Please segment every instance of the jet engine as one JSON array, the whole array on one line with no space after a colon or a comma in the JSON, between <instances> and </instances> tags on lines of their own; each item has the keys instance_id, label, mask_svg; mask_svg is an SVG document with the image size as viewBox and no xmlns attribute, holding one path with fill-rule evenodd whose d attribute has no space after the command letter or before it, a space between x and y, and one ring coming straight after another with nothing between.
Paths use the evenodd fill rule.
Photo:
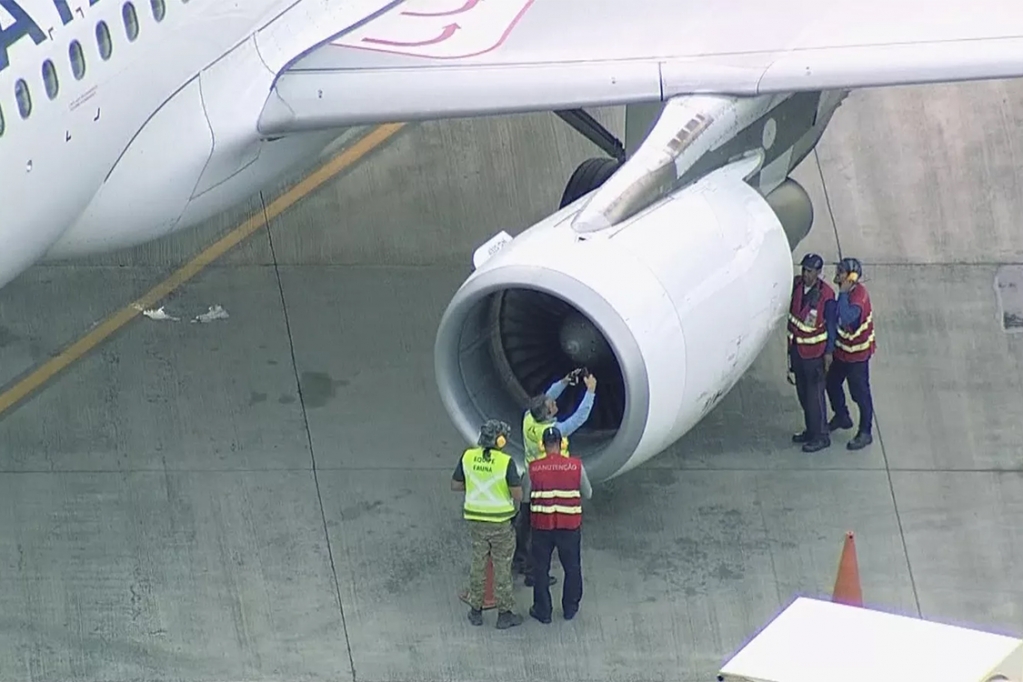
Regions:
<instances>
[{"instance_id":1,"label":"jet engine","mask_svg":"<svg viewBox=\"0 0 1023 682\"><path fill-rule=\"evenodd\" d=\"M596 232L578 233L570 224L592 194L583 197L519 235L481 264L457 291L440 322L435 349L435 370L442 402L460 433L472 443L486 418L500 418L513 426L509 453L521 458L521 422L529 400L576 367L585 366L598 378L594 407L586 423L570 437L572 453L582 458L593 482L608 480L635 467L668 448L717 405L756 359L787 310L793 274L791 222L800 222L800 238L808 231L813 212L805 192L791 180L778 189L782 202L767 200L746 182L741 163L729 165L669 194L620 223ZM559 400L559 419L573 412L585 389L581 383L566 390Z\"/></svg>"}]
</instances>

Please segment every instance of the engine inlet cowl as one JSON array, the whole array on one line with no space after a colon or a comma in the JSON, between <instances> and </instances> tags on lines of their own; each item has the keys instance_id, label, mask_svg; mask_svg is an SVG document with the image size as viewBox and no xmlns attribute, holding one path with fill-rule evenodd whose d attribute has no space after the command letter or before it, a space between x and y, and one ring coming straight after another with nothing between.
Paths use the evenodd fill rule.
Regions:
<instances>
[{"instance_id":1,"label":"engine inlet cowl","mask_svg":"<svg viewBox=\"0 0 1023 682\"><path fill-rule=\"evenodd\" d=\"M441 398L458 431L473 443L485 418L498 418L514 425L509 451L521 462L521 422L529 400L577 366L586 366L598 380L593 411L580 429L570 436L570 450L582 458L593 482L606 480L634 467L670 446L720 401L756 358L786 310L794 270L786 234L767 201L734 174L716 172L660 201L607 232L580 237L569 225L586 197L521 234L480 266L457 291L440 322L435 351L435 369ZM573 413L586 389L581 385L567 389L559 400L559 420Z\"/></svg>"}]
</instances>

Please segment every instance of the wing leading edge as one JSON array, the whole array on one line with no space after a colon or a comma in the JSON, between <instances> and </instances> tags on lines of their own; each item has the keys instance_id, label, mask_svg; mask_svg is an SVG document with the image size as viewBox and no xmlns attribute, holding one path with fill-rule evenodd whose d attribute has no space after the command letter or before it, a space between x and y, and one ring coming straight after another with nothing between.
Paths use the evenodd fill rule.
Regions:
<instances>
[{"instance_id":1,"label":"wing leading edge","mask_svg":"<svg viewBox=\"0 0 1023 682\"><path fill-rule=\"evenodd\" d=\"M259 120L265 135L372 123L514 113L655 101L690 92L746 95L1023 77L1023 4L1006 0L838 0L829 4L813 0L645 0L641 3L622 0L408 0L371 21L316 47L281 72Z\"/></svg>"}]
</instances>

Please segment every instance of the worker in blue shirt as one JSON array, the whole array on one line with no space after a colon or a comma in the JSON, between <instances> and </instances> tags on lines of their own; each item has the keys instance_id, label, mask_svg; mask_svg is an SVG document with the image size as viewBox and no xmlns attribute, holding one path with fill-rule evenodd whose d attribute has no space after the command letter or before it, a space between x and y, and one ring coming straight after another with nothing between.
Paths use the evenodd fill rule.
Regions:
<instances>
[{"instance_id":1,"label":"worker in blue shirt","mask_svg":"<svg viewBox=\"0 0 1023 682\"><path fill-rule=\"evenodd\" d=\"M852 428L854 424L849 413L843 385L848 380L850 396L859 408L859 422L856 435L847 445L848 450L858 450L872 444L872 428L873 408L869 377L869 363L876 349L876 344L870 297L866 289L859 280L862 276L862 264L856 258L845 258L837 266L834 281L839 287L837 306L838 326L833 362L827 376L827 393L834 415L829 424L829 431Z\"/></svg>"},{"instance_id":2,"label":"worker in blue shirt","mask_svg":"<svg viewBox=\"0 0 1023 682\"><path fill-rule=\"evenodd\" d=\"M583 425L588 418L594 403L597 378L583 368L577 368L552 384L544 394L532 398L523 416L522 431L524 454L524 465L527 471L530 463L544 455L542 448L542 434L549 427L556 426L566 439ZM527 505L523 505L515 519L516 533L516 547L512 568L526 575L526 586L532 586L532 563L530 547L530 513ZM557 400L570 385L576 385L581 378L587 389L579 406L569 417L563 420L557 420L558 409ZM528 475L523 477L523 482L527 487L524 492L528 499ZM556 582L552 575L551 584Z\"/></svg>"}]
</instances>

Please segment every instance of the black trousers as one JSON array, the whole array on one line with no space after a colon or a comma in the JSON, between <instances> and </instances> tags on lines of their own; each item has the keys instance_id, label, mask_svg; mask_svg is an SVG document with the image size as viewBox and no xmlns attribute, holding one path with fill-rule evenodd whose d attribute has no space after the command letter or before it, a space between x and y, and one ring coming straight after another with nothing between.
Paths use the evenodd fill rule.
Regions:
<instances>
[{"instance_id":1,"label":"black trousers","mask_svg":"<svg viewBox=\"0 0 1023 682\"><path fill-rule=\"evenodd\" d=\"M849 416L843 384L848 380L850 396L859 408L859 424L858 433L870 434L872 427L873 409L871 391L869 381L869 360L857 362L845 362L835 359L832 364L827 376L827 393L832 409L837 417L841 418Z\"/></svg>"},{"instance_id":2,"label":"black trousers","mask_svg":"<svg viewBox=\"0 0 1023 682\"><path fill-rule=\"evenodd\" d=\"M581 528L572 530L532 530L533 584L533 611L540 618L550 618L552 611L552 604L549 583L549 574L553 551L557 549L559 558L565 573L562 598L562 610L567 615L574 615L578 610L583 591L581 567Z\"/></svg>"},{"instance_id":3,"label":"black trousers","mask_svg":"<svg viewBox=\"0 0 1023 682\"><path fill-rule=\"evenodd\" d=\"M516 534L516 545L512 563L513 571L518 571L525 575L530 575L532 571L531 538L531 517L528 500L523 501L513 521Z\"/></svg>"},{"instance_id":4,"label":"black trousers","mask_svg":"<svg viewBox=\"0 0 1023 682\"><path fill-rule=\"evenodd\" d=\"M799 356L798 352L794 347L791 351L791 362L796 382L797 395L804 414L805 428L811 440L817 440L829 435L827 428L825 398L825 391L826 383L823 356L812 359L805 359Z\"/></svg>"}]
</instances>

